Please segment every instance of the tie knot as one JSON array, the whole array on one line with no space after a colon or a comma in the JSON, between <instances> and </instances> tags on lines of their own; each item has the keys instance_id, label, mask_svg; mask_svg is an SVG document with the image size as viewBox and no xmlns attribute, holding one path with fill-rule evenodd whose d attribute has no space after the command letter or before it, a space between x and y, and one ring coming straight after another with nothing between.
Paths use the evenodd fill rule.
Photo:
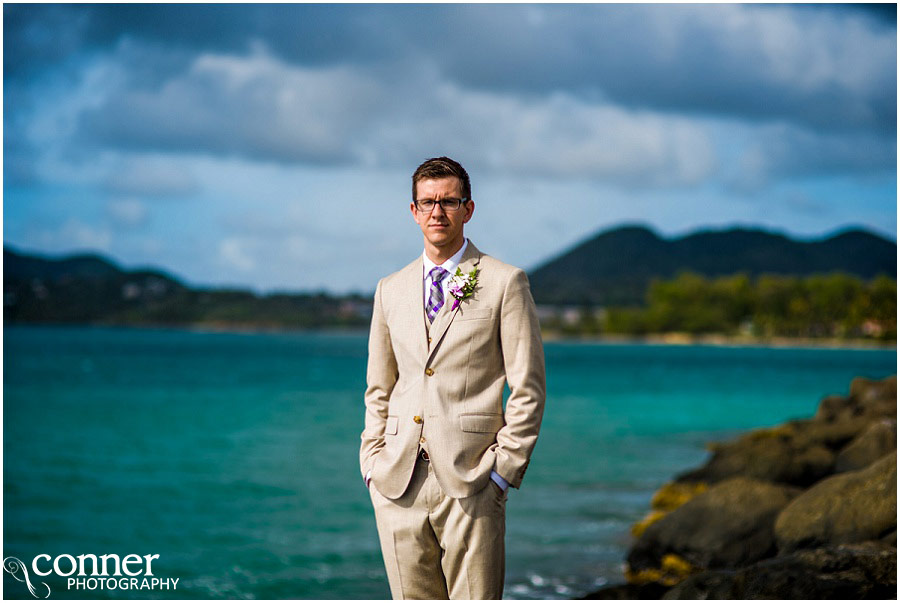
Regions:
<instances>
[{"instance_id":1,"label":"tie knot","mask_svg":"<svg viewBox=\"0 0 900 603\"><path fill-rule=\"evenodd\" d=\"M429 275L433 282L437 283L443 280L449 272L440 266L436 266L430 270Z\"/></svg>"}]
</instances>

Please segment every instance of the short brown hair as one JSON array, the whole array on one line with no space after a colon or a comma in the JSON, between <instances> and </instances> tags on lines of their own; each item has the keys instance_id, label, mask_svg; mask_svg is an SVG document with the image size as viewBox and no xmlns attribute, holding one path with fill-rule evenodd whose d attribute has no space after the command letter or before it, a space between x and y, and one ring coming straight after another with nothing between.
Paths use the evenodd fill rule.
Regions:
<instances>
[{"instance_id":1,"label":"short brown hair","mask_svg":"<svg viewBox=\"0 0 900 603\"><path fill-rule=\"evenodd\" d=\"M464 199L471 199L471 189L469 177L465 169L457 162L447 157L443 156L441 157L428 159L417 168L412 177L412 195L413 201L416 201L416 187L418 182L425 179L435 179L447 177L454 177L458 178L461 184L461 192Z\"/></svg>"}]
</instances>

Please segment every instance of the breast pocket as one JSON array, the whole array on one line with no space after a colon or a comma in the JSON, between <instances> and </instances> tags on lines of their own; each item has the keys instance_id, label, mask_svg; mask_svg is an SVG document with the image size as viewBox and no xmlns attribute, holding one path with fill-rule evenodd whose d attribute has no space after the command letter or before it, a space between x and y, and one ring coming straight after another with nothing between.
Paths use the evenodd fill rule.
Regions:
<instances>
[{"instance_id":1,"label":"breast pocket","mask_svg":"<svg viewBox=\"0 0 900 603\"><path fill-rule=\"evenodd\" d=\"M490 318L492 310L489 308L471 308L469 309L461 308L455 320L465 321L474 320L486 320Z\"/></svg>"}]
</instances>

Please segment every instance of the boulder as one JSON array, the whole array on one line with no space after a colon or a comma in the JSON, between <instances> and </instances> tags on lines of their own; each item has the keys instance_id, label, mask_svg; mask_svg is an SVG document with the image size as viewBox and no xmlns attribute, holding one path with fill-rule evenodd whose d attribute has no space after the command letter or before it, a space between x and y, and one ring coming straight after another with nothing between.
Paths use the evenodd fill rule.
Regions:
<instances>
[{"instance_id":1,"label":"boulder","mask_svg":"<svg viewBox=\"0 0 900 603\"><path fill-rule=\"evenodd\" d=\"M852 380L849 396L828 396L821 401L812 423L820 425L831 425L837 432L851 430L859 426L867 427L874 419L889 418L896 418L897 411L896 382L896 375L880 380L872 380L859 377ZM857 429L855 436L863 430Z\"/></svg>"},{"instance_id":2,"label":"boulder","mask_svg":"<svg viewBox=\"0 0 900 603\"><path fill-rule=\"evenodd\" d=\"M819 404L816 414L814 416L814 420L821 421L832 421L845 410L852 407L853 402L849 396L829 395L822 399Z\"/></svg>"},{"instance_id":3,"label":"boulder","mask_svg":"<svg viewBox=\"0 0 900 603\"><path fill-rule=\"evenodd\" d=\"M865 468L880 458L896 449L897 427L896 418L876 420L838 453L835 463L835 471L840 473Z\"/></svg>"},{"instance_id":4,"label":"boulder","mask_svg":"<svg viewBox=\"0 0 900 603\"><path fill-rule=\"evenodd\" d=\"M629 584L605 587L589 598L641 598L738 599L761 598L794 599L896 598L896 415L896 375L883 380L854 379L848 396L824 397L813 419L795 419L778 426L754 430L731 442L710 444L711 456L704 466L682 474L657 492L649 515L632 528L637 538L628 555L625 576Z\"/></svg>"},{"instance_id":5,"label":"boulder","mask_svg":"<svg viewBox=\"0 0 900 603\"><path fill-rule=\"evenodd\" d=\"M708 489L708 484L701 482L686 483L684 482L668 482L661 487L654 495L651 500L651 508L655 510L666 511L671 511L681 506L690 500Z\"/></svg>"},{"instance_id":6,"label":"boulder","mask_svg":"<svg viewBox=\"0 0 900 603\"><path fill-rule=\"evenodd\" d=\"M896 417L896 375L880 380L873 380L860 377L855 378L851 383L849 396L828 396L821 401L814 420L828 422L840 422L858 417L871 419Z\"/></svg>"},{"instance_id":7,"label":"boulder","mask_svg":"<svg viewBox=\"0 0 900 603\"><path fill-rule=\"evenodd\" d=\"M800 551L764 560L737 570L713 570L695 574L664 593L663 599L897 599L896 568L896 548L875 542L852 544Z\"/></svg>"},{"instance_id":8,"label":"boulder","mask_svg":"<svg viewBox=\"0 0 900 603\"><path fill-rule=\"evenodd\" d=\"M869 379L864 377L856 377L851 381L850 390L850 397L854 399L864 406L868 406L873 404L880 400L889 399L896 401L897 397L897 376L893 375L884 379L878 380Z\"/></svg>"},{"instance_id":9,"label":"boulder","mask_svg":"<svg viewBox=\"0 0 900 603\"><path fill-rule=\"evenodd\" d=\"M680 560L685 575L703 568L738 567L775 554L774 521L780 511L799 493L798 489L740 476L726 480L714 485L646 528L629 553L626 577L630 582L640 582L652 577L663 567L663 560L675 556Z\"/></svg>"},{"instance_id":10,"label":"boulder","mask_svg":"<svg viewBox=\"0 0 900 603\"><path fill-rule=\"evenodd\" d=\"M589 594L582 598L586 600L646 600L661 599L669 587L653 582L643 584L624 584L608 586L602 588Z\"/></svg>"},{"instance_id":11,"label":"boulder","mask_svg":"<svg viewBox=\"0 0 900 603\"><path fill-rule=\"evenodd\" d=\"M631 530L632 535L637 539L645 531L648 526L657 521L692 498L708 489L708 484L701 482L667 482L656 492L651 500L651 510L640 520L632 525Z\"/></svg>"},{"instance_id":12,"label":"boulder","mask_svg":"<svg viewBox=\"0 0 900 603\"><path fill-rule=\"evenodd\" d=\"M800 421L781 426L754 430L729 443L719 443L712 447L713 456L703 467L677 475L678 482L704 482L713 483L737 476L744 476L760 480L798 486L809 486L832 472L836 453L819 441L806 435ZM855 435L856 431L844 435L844 441L848 441Z\"/></svg>"},{"instance_id":13,"label":"boulder","mask_svg":"<svg viewBox=\"0 0 900 603\"><path fill-rule=\"evenodd\" d=\"M849 415L833 420L795 420L790 422L794 430L797 441L794 445L799 446L821 445L836 453L866 429L871 423L874 418L863 415Z\"/></svg>"},{"instance_id":14,"label":"boulder","mask_svg":"<svg viewBox=\"0 0 900 603\"><path fill-rule=\"evenodd\" d=\"M732 442L716 443L710 447L713 453L704 466L678 475L675 481L687 483L715 483L738 475L784 484L807 487L834 473L838 455L876 422L883 420L896 420L896 375L882 380L853 379L850 396L829 396L822 399L814 419L795 419L778 426L753 430ZM861 443L845 455L842 466L844 470L859 468L859 463L888 450L882 446L887 438L880 434L876 443Z\"/></svg>"},{"instance_id":15,"label":"boulder","mask_svg":"<svg viewBox=\"0 0 900 603\"><path fill-rule=\"evenodd\" d=\"M831 544L851 543L880 538L896 529L896 493L897 455L895 451L864 469L835 475L821 481L797 497L780 512L775 523L775 533L779 550L785 551Z\"/></svg>"}]
</instances>

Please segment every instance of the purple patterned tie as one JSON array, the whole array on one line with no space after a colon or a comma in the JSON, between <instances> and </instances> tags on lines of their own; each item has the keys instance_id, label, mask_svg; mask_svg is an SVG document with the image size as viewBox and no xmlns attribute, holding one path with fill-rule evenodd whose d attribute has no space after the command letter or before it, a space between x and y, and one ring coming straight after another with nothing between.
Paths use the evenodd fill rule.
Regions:
<instances>
[{"instance_id":1,"label":"purple patterned tie","mask_svg":"<svg viewBox=\"0 0 900 603\"><path fill-rule=\"evenodd\" d=\"M432 282L428 303L426 307L426 311L429 321L433 323L434 319L444 303L443 289L440 282L450 273L448 271L439 266L436 266L429 272Z\"/></svg>"}]
</instances>

